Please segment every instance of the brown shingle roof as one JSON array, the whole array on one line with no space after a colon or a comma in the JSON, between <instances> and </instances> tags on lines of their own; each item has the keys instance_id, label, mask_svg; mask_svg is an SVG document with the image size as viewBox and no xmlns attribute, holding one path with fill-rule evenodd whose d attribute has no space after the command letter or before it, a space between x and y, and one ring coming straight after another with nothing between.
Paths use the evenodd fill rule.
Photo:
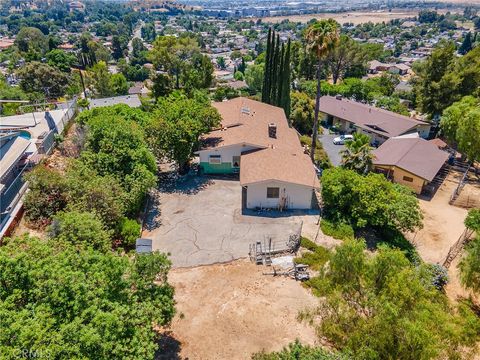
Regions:
<instances>
[{"instance_id":1,"label":"brown shingle roof","mask_svg":"<svg viewBox=\"0 0 480 360\"><path fill-rule=\"evenodd\" d=\"M380 165L395 166L403 169L428 181L433 179L448 158L449 154L441 150L434 144L421 138L403 138L399 137L389 139L373 152L375 158L373 162L376 165Z\"/></svg>"},{"instance_id":2,"label":"brown shingle roof","mask_svg":"<svg viewBox=\"0 0 480 360\"><path fill-rule=\"evenodd\" d=\"M392 112L343 98L338 98L330 96L322 96L320 102L320 111L327 114L352 122L358 127L389 137L399 136L409 131L415 130L418 126L428 124L420 121Z\"/></svg>"},{"instance_id":3,"label":"brown shingle roof","mask_svg":"<svg viewBox=\"0 0 480 360\"><path fill-rule=\"evenodd\" d=\"M279 149L273 149L270 148L247 153L241 156L240 182L242 186L254 183L270 180L277 180L289 183L298 184L316 188L320 186L318 178L309 157L302 153L294 153Z\"/></svg>"}]
</instances>

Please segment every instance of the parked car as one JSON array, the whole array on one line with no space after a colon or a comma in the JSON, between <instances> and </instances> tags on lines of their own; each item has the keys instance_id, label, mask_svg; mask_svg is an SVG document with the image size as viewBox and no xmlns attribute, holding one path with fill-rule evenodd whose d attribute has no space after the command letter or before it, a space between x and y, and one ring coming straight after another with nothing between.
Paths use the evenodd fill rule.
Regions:
<instances>
[{"instance_id":1,"label":"parked car","mask_svg":"<svg viewBox=\"0 0 480 360\"><path fill-rule=\"evenodd\" d=\"M353 136L351 135L342 135L338 137L336 137L333 139L333 143L336 145L341 145L345 144L345 142L353 140Z\"/></svg>"}]
</instances>

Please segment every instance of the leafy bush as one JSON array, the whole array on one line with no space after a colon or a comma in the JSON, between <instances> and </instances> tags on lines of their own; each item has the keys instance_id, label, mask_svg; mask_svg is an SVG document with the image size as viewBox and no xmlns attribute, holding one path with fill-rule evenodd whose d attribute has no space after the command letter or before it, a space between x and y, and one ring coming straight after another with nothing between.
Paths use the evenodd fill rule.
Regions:
<instances>
[{"instance_id":1,"label":"leafy bush","mask_svg":"<svg viewBox=\"0 0 480 360\"><path fill-rule=\"evenodd\" d=\"M324 235L331 236L336 239L343 240L350 239L354 237L354 230L349 224L342 222L335 223L326 219L322 219L320 225L322 231Z\"/></svg>"},{"instance_id":2,"label":"leafy bush","mask_svg":"<svg viewBox=\"0 0 480 360\"><path fill-rule=\"evenodd\" d=\"M302 236L301 239L300 246L307 249L311 251L315 251L319 246L311 240L307 238Z\"/></svg>"},{"instance_id":3,"label":"leafy bush","mask_svg":"<svg viewBox=\"0 0 480 360\"><path fill-rule=\"evenodd\" d=\"M337 353L331 353L319 347L311 347L306 345L302 345L298 339L293 343L289 344L289 346L278 352L268 353L264 352L258 353L253 355L252 359L255 360L325 360L346 360L350 358L348 356Z\"/></svg>"},{"instance_id":4,"label":"leafy bush","mask_svg":"<svg viewBox=\"0 0 480 360\"><path fill-rule=\"evenodd\" d=\"M135 246L136 239L140 236L140 232L141 228L140 224L135 220L126 218L124 217L119 223L118 228L118 232L121 239L123 245L130 248Z\"/></svg>"},{"instance_id":5,"label":"leafy bush","mask_svg":"<svg viewBox=\"0 0 480 360\"><path fill-rule=\"evenodd\" d=\"M49 229L50 237L57 241L62 241L76 245L90 247L104 252L109 250L111 247L111 232L107 231L101 220L94 213L88 212L68 211L70 212L63 212L56 215Z\"/></svg>"},{"instance_id":6,"label":"leafy bush","mask_svg":"<svg viewBox=\"0 0 480 360\"><path fill-rule=\"evenodd\" d=\"M29 181L29 187L30 191L26 194L24 201L25 216L27 220L35 225L40 227L48 225L55 214L65 208L67 204L66 187L66 183L63 177L57 172L42 165L40 165L26 175L26 180Z\"/></svg>"},{"instance_id":7,"label":"leafy bush","mask_svg":"<svg viewBox=\"0 0 480 360\"><path fill-rule=\"evenodd\" d=\"M453 358L468 347L473 351L480 332L480 321L471 309L462 305L457 310L450 306L445 295L436 288L436 280L444 281L441 272L434 272L430 266L412 264L401 250L380 246L375 256L367 256L365 242L356 240L346 240L341 246L337 247L330 259L328 270L320 271L319 275L306 282L317 296L321 296L319 307L302 315L302 319L311 321L318 326L319 335L327 339L336 349L351 354L353 359L424 359Z\"/></svg>"},{"instance_id":8,"label":"leafy bush","mask_svg":"<svg viewBox=\"0 0 480 360\"><path fill-rule=\"evenodd\" d=\"M326 169L322 176L322 197L326 216L336 222L346 222L357 228L372 227L387 227L404 231L412 231L422 226L422 215L418 201L411 190L401 185L389 182L383 175L371 173L365 176L359 174L353 171L340 168Z\"/></svg>"},{"instance_id":9,"label":"leafy bush","mask_svg":"<svg viewBox=\"0 0 480 360\"><path fill-rule=\"evenodd\" d=\"M3 358L16 358L23 349L53 359L153 359L158 348L158 334L155 329L169 324L175 313L174 290L167 282L166 278L171 264L165 255L156 253L139 255L132 259L109 252L104 253L72 245L55 239L45 241L34 238L26 237L8 240L0 249L0 282L2 286L0 292L0 351Z\"/></svg>"},{"instance_id":10,"label":"leafy bush","mask_svg":"<svg viewBox=\"0 0 480 360\"><path fill-rule=\"evenodd\" d=\"M295 263L308 265L312 270L317 270L321 269L328 260L330 256L330 252L325 248L316 244L312 241L302 236L301 241L301 246L309 250L311 252L306 252L300 257L295 258Z\"/></svg>"}]
</instances>

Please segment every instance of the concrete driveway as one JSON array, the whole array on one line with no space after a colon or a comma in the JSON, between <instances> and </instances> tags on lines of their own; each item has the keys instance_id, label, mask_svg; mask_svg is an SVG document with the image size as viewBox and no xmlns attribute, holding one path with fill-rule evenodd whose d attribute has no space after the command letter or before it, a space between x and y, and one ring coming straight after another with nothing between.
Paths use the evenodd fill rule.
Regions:
<instances>
[{"instance_id":1,"label":"concrete driveway","mask_svg":"<svg viewBox=\"0 0 480 360\"><path fill-rule=\"evenodd\" d=\"M346 147L343 145L337 145L333 144L333 140L334 138L339 136L340 135L330 134L323 134L318 136L319 141L322 143L324 149L327 153L331 162L333 166L339 166L341 163L341 157L340 152Z\"/></svg>"},{"instance_id":2,"label":"concrete driveway","mask_svg":"<svg viewBox=\"0 0 480 360\"><path fill-rule=\"evenodd\" d=\"M241 211L241 187L238 181L230 180L213 180L206 177L193 176L186 179L175 181L167 187L158 191L155 196L155 203L149 213L143 235L153 240L153 249L169 253L174 267L187 267L224 262L247 257L249 250L249 245L257 241L264 241L265 236L270 236L274 242L288 241L289 235L299 232L302 222L316 223L319 214L276 217L269 215L263 216L253 215L243 215ZM307 224L305 228L312 227L312 224Z\"/></svg>"}]
</instances>

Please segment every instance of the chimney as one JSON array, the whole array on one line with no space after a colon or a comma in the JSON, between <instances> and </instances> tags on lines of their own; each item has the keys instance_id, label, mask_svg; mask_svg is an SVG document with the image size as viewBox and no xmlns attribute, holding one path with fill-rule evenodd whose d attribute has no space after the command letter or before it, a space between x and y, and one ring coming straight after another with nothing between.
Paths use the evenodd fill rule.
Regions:
<instances>
[{"instance_id":1,"label":"chimney","mask_svg":"<svg viewBox=\"0 0 480 360\"><path fill-rule=\"evenodd\" d=\"M268 126L268 133L270 138L276 138L277 127L275 123L269 123Z\"/></svg>"}]
</instances>

